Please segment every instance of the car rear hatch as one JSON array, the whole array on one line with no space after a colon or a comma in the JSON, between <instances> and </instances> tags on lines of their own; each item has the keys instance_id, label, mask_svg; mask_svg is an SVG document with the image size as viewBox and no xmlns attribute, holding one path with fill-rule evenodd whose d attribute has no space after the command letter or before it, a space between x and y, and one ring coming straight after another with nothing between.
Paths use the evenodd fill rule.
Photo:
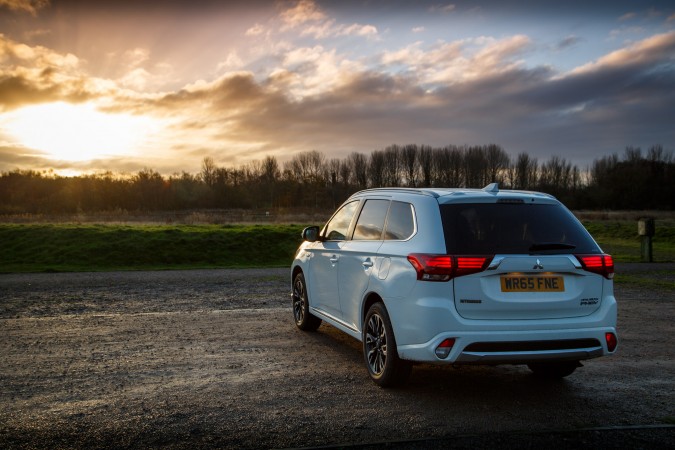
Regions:
<instances>
[{"instance_id":1,"label":"car rear hatch","mask_svg":"<svg viewBox=\"0 0 675 450\"><path fill-rule=\"evenodd\" d=\"M539 319L577 317L591 314L599 307L603 286L602 276L585 271L578 260L574 255L539 256L519 255L496 255L487 270L476 274L454 278L454 295L456 308L461 316L470 319Z\"/></svg>"},{"instance_id":2,"label":"car rear hatch","mask_svg":"<svg viewBox=\"0 0 675 450\"><path fill-rule=\"evenodd\" d=\"M453 203L440 205L448 254L452 256L458 266L472 258L484 258L484 262L473 270L460 272L452 281L456 309L461 316L468 319L553 319L586 316L600 308L603 291L603 275L609 277L609 264L613 273L611 257L604 255L585 229L567 209L555 200L534 198L520 199L509 198L507 202L496 198L488 203Z\"/></svg>"}]
</instances>

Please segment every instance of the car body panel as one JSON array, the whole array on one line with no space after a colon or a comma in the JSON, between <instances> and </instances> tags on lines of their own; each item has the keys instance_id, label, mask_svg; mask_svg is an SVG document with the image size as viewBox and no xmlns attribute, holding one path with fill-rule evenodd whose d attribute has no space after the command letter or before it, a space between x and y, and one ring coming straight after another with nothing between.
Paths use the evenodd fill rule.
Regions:
<instances>
[{"instance_id":1,"label":"car body panel","mask_svg":"<svg viewBox=\"0 0 675 450\"><path fill-rule=\"evenodd\" d=\"M344 245L344 241L315 242L304 250L312 254L311 261L311 270L308 271L308 293L314 306L338 317L340 316L341 312L338 294L338 273L340 262L340 258L342 257L341 246Z\"/></svg>"},{"instance_id":2,"label":"car body panel","mask_svg":"<svg viewBox=\"0 0 675 450\"><path fill-rule=\"evenodd\" d=\"M376 241L346 241L343 246L338 271L338 291L341 308L340 318L351 327L359 330L361 323L360 304L376 269L381 263L382 257L376 256L383 241Z\"/></svg>"}]
</instances>

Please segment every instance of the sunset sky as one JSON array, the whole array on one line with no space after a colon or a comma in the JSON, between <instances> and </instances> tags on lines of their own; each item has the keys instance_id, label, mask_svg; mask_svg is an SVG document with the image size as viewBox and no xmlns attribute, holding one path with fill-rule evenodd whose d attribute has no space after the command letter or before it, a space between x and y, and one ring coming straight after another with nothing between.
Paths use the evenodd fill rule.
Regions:
<instances>
[{"instance_id":1,"label":"sunset sky","mask_svg":"<svg viewBox=\"0 0 675 450\"><path fill-rule=\"evenodd\" d=\"M675 3L668 1L449 1L320 0L262 1L0 0L0 171L52 168L60 174L107 171L131 173L147 167L163 173L198 172L203 158L209 156L220 166L236 166L273 154L282 164L299 151L318 150L330 158L342 158L354 151L366 153L392 144L459 145L500 144L512 157L523 151L542 160L556 154L583 167L599 157L633 146L663 145L667 150L675 150Z\"/></svg>"}]
</instances>

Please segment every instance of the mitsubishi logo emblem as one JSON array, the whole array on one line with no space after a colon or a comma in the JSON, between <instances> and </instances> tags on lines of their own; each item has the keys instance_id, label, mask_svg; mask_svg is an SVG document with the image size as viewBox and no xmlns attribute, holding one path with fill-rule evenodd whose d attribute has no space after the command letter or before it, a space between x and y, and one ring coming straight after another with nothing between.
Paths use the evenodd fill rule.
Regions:
<instances>
[{"instance_id":1,"label":"mitsubishi logo emblem","mask_svg":"<svg viewBox=\"0 0 675 450\"><path fill-rule=\"evenodd\" d=\"M533 269L538 269L543 270L544 268L539 259L537 259L535 265L534 264Z\"/></svg>"}]
</instances>

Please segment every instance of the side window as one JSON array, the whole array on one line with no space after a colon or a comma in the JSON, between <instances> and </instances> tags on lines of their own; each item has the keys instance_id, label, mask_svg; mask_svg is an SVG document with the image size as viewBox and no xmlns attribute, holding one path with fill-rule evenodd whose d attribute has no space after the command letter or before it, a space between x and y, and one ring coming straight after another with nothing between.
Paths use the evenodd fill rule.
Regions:
<instances>
[{"instance_id":1,"label":"side window","mask_svg":"<svg viewBox=\"0 0 675 450\"><path fill-rule=\"evenodd\" d=\"M412 236L414 232L414 214L412 205L404 202L393 201L389 210L385 235L385 240L405 240Z\"/></svg>"},{"instance_id":2,"label":"side window","mask_svg":"<svg viewBox=\"0 0 675 450\"><path fill-rule=\"evenodd\" d=\"M349 230L350 225L355 212L360 201L353 201L343 206L333 217L327 224L325 228L325 237L329 240L344 240Z\"/></svg>"},{"instance_id":3,"label":"side window","mask_svg":"<svg viewBox=\"0 0 675 450\"><path fill-rule=\"evenodd\" d=\"M390 200L367 200L361 212L356 225L353 237L354 240L381 240Z\"/></svg>"}]
</instances>

